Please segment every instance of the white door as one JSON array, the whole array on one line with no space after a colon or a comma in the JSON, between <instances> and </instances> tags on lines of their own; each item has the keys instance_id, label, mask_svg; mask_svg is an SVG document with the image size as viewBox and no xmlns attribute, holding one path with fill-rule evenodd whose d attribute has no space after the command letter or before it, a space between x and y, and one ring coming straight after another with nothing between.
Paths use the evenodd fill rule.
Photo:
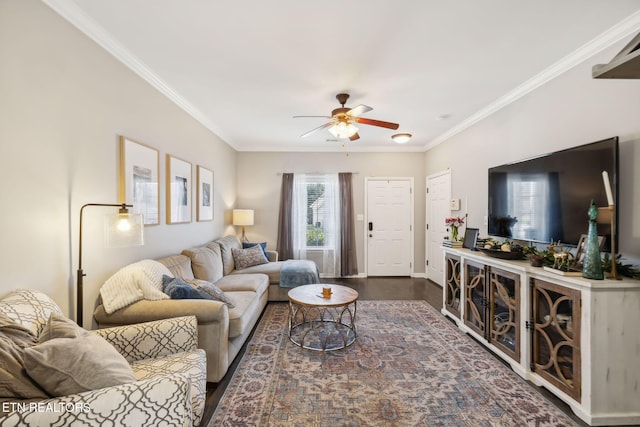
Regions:
<instances>
[{"instance_id":1,"label":"white door","mask_svg":"<svg viewBox=\"0 0 640 427\"><path fill-rule=\"evenodd\" d=\"M412 193L413 183L413 178L366 178L367 217L365 224L365 230L367 242L367 276L408 276L412 274L413 241L412 237L413 221L413 197Z\"/></svg>"},{"instance_id":2,"label":"white door","mask_svg":"<svg viewBox=\"0 0 640 427\"><path fill-rule=\"evenodd\" d=\"M447 229L445 223L445 218L449 215L450 211L449 202L451 198L451 192L450 171L449 170L427 177L426 188L426 233L425 237L426 247L425 251L427 267L426 266L427 277L438 284L442 285L444 264L442 246L442 242L447 234Z\"/></svg>"}]
</instances>

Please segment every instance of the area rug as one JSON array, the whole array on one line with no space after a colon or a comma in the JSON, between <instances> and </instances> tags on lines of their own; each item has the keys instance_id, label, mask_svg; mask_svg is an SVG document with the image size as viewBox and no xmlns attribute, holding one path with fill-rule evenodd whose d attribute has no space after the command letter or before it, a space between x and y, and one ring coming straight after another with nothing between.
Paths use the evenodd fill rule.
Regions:
<instances>
[{"instance_id":1,"label":"area rug","mask_svg":"<svg viewBox=\"0 0 640 427\"><path fill-rule=\"evenodd\" d=\"M574 422L536 390L442 316L439 312L424 301L359 301L357 309L357 340L353 345L343 350L325 353L302 349L289 341L287 334L288 306L283 303L270 303L208 426L474 426L576 426Z\"/></svg>"}]
</instances>

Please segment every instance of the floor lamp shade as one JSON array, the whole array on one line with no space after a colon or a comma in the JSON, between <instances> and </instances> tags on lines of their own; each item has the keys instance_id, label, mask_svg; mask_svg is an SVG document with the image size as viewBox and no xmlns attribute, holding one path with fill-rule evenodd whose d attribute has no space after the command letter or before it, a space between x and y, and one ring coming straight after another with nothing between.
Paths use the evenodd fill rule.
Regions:
<instances>
[{"instance_id":1,"label":"floor lamp shade","mask_svg":"<svg viewBox=\"0 0 640 427\"><path fill-rule=\"evenodd\" d=\"M83 225L83 213L85 208L90 207L115 207L119 208L118 214L106 215L104 221L105 247L118 247L144 245L143 224L143 219L142 214L129 212L128 208L134 207L132 205L122 204L104 204L90 203L82 206L80 210L79 227L79 242L78 249L79 251L77 277L76 298L77 307L76 320L81 327L83 323L83 279L86 274L83 272L82 265Z\"/></svg>"},{"instance_id":2,"label":"floor lamp shade","mask_svg":"<svg viewBox=\"0 0 640 427\"><path fill-rule=\"evenodd\" d=\"M126 213L117 213L119 214L105 215L104 222L105 246L111 248L115 247L138 246L144 244L143 223L143 218L142 214Z\"/></svg>"},{"instance_id":3,"label":"floor lamp shade","mask_svg":"<svg viewBox=\"0 0 640 427\"><path fill-rule=\"evenodd\" d=\"M245 226L250 226L254 225L254 210L248 209L233 209L233 219L232 221L234 226L242 226L242 241L248 241L245 234Z\"/></svg>"}]
</instances>

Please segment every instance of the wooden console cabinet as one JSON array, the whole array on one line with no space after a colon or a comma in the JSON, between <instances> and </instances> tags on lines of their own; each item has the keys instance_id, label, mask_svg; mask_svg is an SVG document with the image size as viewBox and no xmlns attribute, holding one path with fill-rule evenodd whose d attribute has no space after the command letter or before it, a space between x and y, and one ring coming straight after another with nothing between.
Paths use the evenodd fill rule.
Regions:
<instances>
[{"instance_id":1,"label":"wooden console cabinet","mask_svg":"<svg viewBox=\"0 0 640 427\"><path fill-rule=\"evenodd\" d=\"M531 266L525 261L508 261L489 257L482 253L463 249L444 248L445 265L442 313L454 320L460 329L472 336L510 364L516 373L537 385L545 387L568 404L581 419L593 426L640 424L640 306L640 280L588 280L581 277L568 277Z\"/></svg>"}]
</instances>

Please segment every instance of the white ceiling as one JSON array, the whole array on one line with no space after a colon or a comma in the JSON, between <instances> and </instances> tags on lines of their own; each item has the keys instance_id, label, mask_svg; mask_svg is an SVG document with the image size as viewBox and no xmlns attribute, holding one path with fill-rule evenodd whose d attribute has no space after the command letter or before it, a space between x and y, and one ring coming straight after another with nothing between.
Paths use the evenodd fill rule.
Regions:
<instances>
[{"instance_id":1,"label":"white ceiling","mask_svg":"<svg viewBox=\"0 0 640 427\"><path fill-rule=\"evenodd\" d=\"M440 142L604 48L633 36L640 28L640 2L636 0L466 0L446 1L424 0L325 0L321 1L277 0L244 1L170 0L42 0L176 102L235 149L242 151L324 151L343 150L340 142L326 141L332 136L325 129L301 140L300 135L326 122L323 118L291 118L295 115L329 115L331 110L340 106L334 96L343 91L352 95L346 107L364 104L374 108L363 117L400 123L399 131L414 134L410 143L400 146L391 141L392 130L360 125L360 141L346 143L350 151L421 151Z\"/></svg>"}]
</instances>

